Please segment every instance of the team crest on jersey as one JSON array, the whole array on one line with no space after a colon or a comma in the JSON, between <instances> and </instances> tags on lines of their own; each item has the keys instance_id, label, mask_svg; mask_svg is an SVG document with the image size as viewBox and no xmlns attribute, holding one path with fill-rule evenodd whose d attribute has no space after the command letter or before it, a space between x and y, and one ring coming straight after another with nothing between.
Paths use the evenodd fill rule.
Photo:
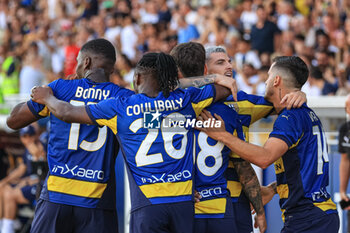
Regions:
<instances>
[{"instance_id":1,"label":"team crest on jersey","mask_svg":"<svg viewBox=\"0 0 350 233\"><path fill-rule=\"evenodd\" d=\"M160 114L157 110L156 112L144 112L143 121L144 119L143 126L144 128L157 129L159 129L161 126L161 112Z\"/></svg>"}]
</instances>

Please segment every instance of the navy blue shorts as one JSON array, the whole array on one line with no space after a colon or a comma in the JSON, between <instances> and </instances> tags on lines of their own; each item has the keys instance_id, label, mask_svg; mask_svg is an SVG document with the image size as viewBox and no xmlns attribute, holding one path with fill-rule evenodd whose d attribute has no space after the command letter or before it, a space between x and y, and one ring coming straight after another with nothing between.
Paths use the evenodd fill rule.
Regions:
<instances>
[{"instance_id":1,"label":"navy blue shorts","mask_svg":"<svg viewBox=\"0 0 350 233\"><path fill-rule=\"evenodd\" d=\"M223 218L195 218L194 229L194 233L240 233L237 228L236 225L235 221L235 217L232 206L231 197L227 197L226 208L225 213Z\"/></svg>"},{"instance_id":2,"label":"navy blue shorts","mask_svg":"<svg viewBox=\"0 0 350 233\"><path fill-rule=\"evenodd\" d=\"M36 198L37 184L30 186L25 186L21 188L22 193L25 198L31 203L29 204L33 204Z\"/></svg>"},{"instance_id":3,"label":"navy blue shorts","mask_svg":"<svg viewBox=\"0 0 350 233\"><path fill-rule=\"evenodd\" d=\"M284 226L281 231L281 233L297 233L301 232L314 233L338 233L339 229L339 217L337 213L328 214L323 211L317 207L308 210L301 213L291 214L285 216L285 221Z\"/></svg>"},{"instance_id":4,"label":"navy blue shorts","mask_svg":"<svg viewBox=\"0 0 350 233\"><path fill-rule=\"evenodd\" d=\"M118 231L117 216L116 211L80 207L68 205L53 203L45 200L39 199L36 207L34 219L31 228L31 233L97 233L117 233Z\"/></svg>"},{"instance_id":5,"label":"navy blue shorts","mask_svg":"<svg viewBox=\"0 0 350 233\"><path fill-rule=\"evenodd\" d=\"M231 216L232 217L218 218L195 218L195 233L241 233L237 230L234 218Z\"/></svg>"},{"instance_id":6,"label":"navy blue shorts","mask_svg":"<svg viewBox=\"0 0 350 233\"><path fill-rule=\"evenodd\" d=\"M252 217L251 213L250 204L249 202L232 202L235 219L237 229L239 233L249 233L253 232Z\"/></svg>"},{"instance_id":7,"label":"navy blue shorts","mask_svg":"<svg viewBox=\"0 0 350 233\"><path fill-rule=\"evenodd\" d=\"M131 212L130 227L130 233L193 233L194 211L194 205L192 201L188 201L186 202L173 203L163 204L157 204L146 206Z\"/></svg>"}]
</instances>

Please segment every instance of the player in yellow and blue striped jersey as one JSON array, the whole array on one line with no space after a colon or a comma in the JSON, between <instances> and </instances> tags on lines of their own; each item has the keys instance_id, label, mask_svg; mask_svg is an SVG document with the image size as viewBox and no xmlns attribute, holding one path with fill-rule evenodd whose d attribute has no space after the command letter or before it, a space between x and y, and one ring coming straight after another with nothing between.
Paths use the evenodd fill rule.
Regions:
<instances>
[{"instance_id":1,"label":"player in yellow and blue striped jersey","mask_svg":"<svg viewBox=\"0 0 350 233\"><path fill-rule=\"evenodd\" d=\"M253 231L250 202L252 202L254 208L256 209L257 204L251 201L252 197L249 197L249 193L242 188L242 185L246 186L245 182L247 182L247 172L244 170L251 169L251 166L243 162L239 155L232 152L228 167L225 174L227 179L227 186L230 192L232 202L236 225L238 232L246 233ZM264 97L248 94L240 90L237 94L237 101L234 101L231 96L224 103L231 108L237 111L239 120L242 126L246 141L249 141L249 127L258 120L269 115L274 112L272 103L268 102ZM228 56L225 48L221 46L211 46L206 48L206 64L208 73L215 73L222 74L228 77L232 77L232 64L230 59ZM306 101L305 95L299 91L288 94L287 102L290 107L300 107L302 103ZM264 206L271 199L275 193L274 189L275 183L268 186L261 186L263 202Z\"/></svg>"},{"instance_id":2,"label":"player in yellow and blue striped jersey","mask_svg":"<svg viewBox=\"0 0 350 233\"><path fill-rule=\"evenodd\" d=\"M114 165L118 147L112 131L104 127L100 128L96 126L64 122L52 115L46 106L31 101L21 104L14 108L7 122L11 128L19 128L43 117L50 116L50 132L47 156L49 168L49 173L44 185L36 210L31 233L41 232L53 233L64 232L118 232L117 228L115 178ZM116 60L115 49L109 41L102 39L95 39L84 44L77 58L78 63L76 73L80 79L72 80L59 79L49 84L55 96L64 101L79 106L94 104L108 98L133 94L133 92L120 87L109 82L109 76L112 71Z\"/></svg>"},{"instance_id":3,"label":"player in yellow and blue striped jersey","mask_svg":"<svg viewBox=\"0 0 350 233\"><path fill-rule=\"evenodd\" d=\"M211 139L205 133L195 130L196 140L195 188L202 196L201 201L195 204L195 233L229 233L240 232L235 220L230 196L227 187L227 182L224 173L227 168L229 160L230 150L221 143ZM186 77L202 75L206 72L205 57L205 49L201 44L194 42L178 44L171 52L176 61L180 71L180 76ZM266 227L266 221L260 195L260 186L254 171L249 163L242 160L234 161L240 172L246 178L242 182L245 186L245 191L249 192L250 198L253 204L258 210L260 219L259 226L263 232ZM236 111L222 103L216 103L208 108L211 112L225 115L225 125L229 128L231 132L239 135L243 138L241 122L240 124ZM222 69L216 71L222 74Z\"/></svg>"},{"instance_id":4,"label":"player in yellow and blue striped jersey","mask_svg":"<svg viewBox=\"0 0 350 233\"><path fill-rule=\"evenodd\" d=\"M283 214L284 226L281 232L322 232L337 233L339 228L339 219L336 208L326 188L329 181L328 173L329 169L329 161L325 134L321 123L315 112L304 104L301 108L288 110L285 104L281 104L281 99L293 90L301 88L308 78L308 69L305 63L298 57L276 57L268 73L269 77L266 82L266 90L265 97L273 103L274 107L279 114L269 138L263 147L246 143L222 129L201 129L211 137L222 142L232 150L245 159L263 168L275 162L275 169L277 180L277 191L280 197L280 204ZM212 117L210 113L204 111L201 115L203 119L207 120Z\"/></svg>"},{"instance_id":5,"label":"player in yellow and blue striped jersey","mask_svg":"<svg viewBox=\"0 0 350 233\"><path fill-rule=\"evenodd\" d=\"M193 123L201 110L216 101L225 98L231 93L229 89L216 85L207 85L200 89L196 88L178 89L178 81L176 64L171 56L161 53L148 53L143 56L136 66L134 80L134 87L138 94L127 97L119 97L103 101L95 105L89 105L85 107L76 107L62 101L57 100L47 88L38 88L33 91L33 100L46 105L55 116L66 121L91 124L106 125L118 136L127 165L130 184L132 208L130 228L130 232L192 232L193 226ZM189 81L198 84L215 82L232 88L233 80L223 76L215 78L211 76L207 78L200 77L197 81Z\"/></svg>"}]
</instances>

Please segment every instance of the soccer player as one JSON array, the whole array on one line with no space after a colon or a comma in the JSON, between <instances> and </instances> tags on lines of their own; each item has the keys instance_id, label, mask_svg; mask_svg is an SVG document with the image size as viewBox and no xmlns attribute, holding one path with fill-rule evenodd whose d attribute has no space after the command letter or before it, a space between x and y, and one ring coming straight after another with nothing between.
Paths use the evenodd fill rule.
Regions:
<instances>
[{"instance_id":1,"label":"soccer player","mask_svg":"<svg viewBox=\"0 0 350 233\"><path fill-rule=\"evenodd\" d=\"M335 205L327 191L329 162L325 135L320 121L316 114L305 103L301 108L288 110L285 104L281 104L281 99L287 94L294 90L300 90L308 77L308 69L305 63L298 57L276 57L268 72L269 76L266 82L265 98L271 102L279 115L274 124L273 130L263 147L250 144L243 141L222 129L201 129L211 137L223 143L243 158L263 168L275 162L275 168L277 180L277 190L280 197L280 204L283 214L284 226L281 232L322 232L337 233L339 228L339 219ZM200 118L206 120L213 118L209 112L203 111ZM215 116L220 119L220 115Z\"/></svg>"},{"instance_id":2,"label":"soccer player","mask_svg":"<svg viewBox=\"0 0 350 233\"><path fill-rule=\"evenodd\" d=\"M230 153L231 151L221 143L209 138L205 133L195 130L196 140L196 162L195 167L196 171L195 182L195 188L201 195L201 201L195 204L195 233L226 233L240 232L235 220L240 216L234 215L227 183L225 176L225 172L228 166ZM207 70L205 52L203 45L193 42L178 44L171 52L178 66L181 76L187 77L203 75ZM261 232L265 232L266 224L265 214L261 199L259 182L253 169L249 163L241 159L235 159L234 162L236 169L242 177L242 185L239 190L232 190L231 195L241 191L243 185L243 188L258 214L257 221ZM233 134L237 135L244 140L241 123L239 122L237 112L221 102L217 102L206 109L209 111L223 116L226 128ZM226 70L222 69L216 71L222 74L226 74ZM248 203L248 210L251 222L249 202ZM231 77L232 75L232 66L231 68Z\"/></svg>"},{"instance_id":3,"label":"soccer player","mask_svg":"<svg viewBox=\"0 0 350 233\"><path fill-rule=\"evenodd\" d=\"M47 106L53 115L65 121L89 124L106 125L117 135L127 164L131 194L131 213L130 232L136 233L169 232L192 232L193 228L193 131L193 122L202 109L219 100L224 99L231 94L230 90L235 82L231 79L223 76L219 77L215 75L205 78L201 77L191 83L192 85L214 82L226 86L227 88L216 85L207 85L200 89L196 88L179 89L176 63L172 57L163 53L148 53L143 56L135 68L134 85L137 94L127 97L119 97L106 100L95 105L75 106L55 98L49 88L41 87L34 89L32 95L33 100Z\"/></svg>"},{"instance_id":4,"label":"soccer player","mask_svg":"<svg viewBox=\"0 0 350 233\"><path fill-rule=\"evenodd\" d=\"M45 105L38 104L32 101L16 105L7 121L9 128L17 129L41 118L50 115L50 132L47 156L49 171L36 210L31 230L32 233L91 232L117 232L117 222L115 198L115 180L114 163L118 148L115 143L114 134L106 127L99 128L95 126L64 122L53 116ZM112 72L116 59L115 49L111 43L103 38L90 41L83 45L77 58L78 64L76 68L76 73L79 79L73 80L67 80L59 79L49 84L56 97L68 103L79 106L92 105L110 97L130 95L134 93L109 82L109 77Z\"/></svg>"}]
</instances>

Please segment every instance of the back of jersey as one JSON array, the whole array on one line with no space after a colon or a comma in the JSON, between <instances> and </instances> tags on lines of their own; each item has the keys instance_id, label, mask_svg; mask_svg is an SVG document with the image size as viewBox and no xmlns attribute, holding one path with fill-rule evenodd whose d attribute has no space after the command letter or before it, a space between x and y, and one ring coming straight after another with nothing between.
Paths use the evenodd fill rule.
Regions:
<instances>
[{"instance_id":1,"label":"back of jersey","mask_svg":"<svg viewBox=\"0 0 350 233\"><path fill-rule=\"evenodd\" d=\"M66 123L58 119L54 115L50 114L50 132L47 157L49 166L49 174L42 193L41 197L52 202L90 208L98 208L112 209L116 207L110 203L115 200L114 167L114 161L117 153L115 150L114 136L111 131L104 127L100 128L95 126L72 123ZM129 95L131 92L111 83L96 83L87 79L73 80L65 80L59 79L49 84L57 98L77 106L95 104L107 98L122 95ZM48 108L29 100L28 105L34 114L40 117L44 117L49 115ZM109 203L105 203L105 198L110 199Z\"/></svg>"},{"instance_id":2,"label":"back of jersey","mask_svg":"<svg viewBox=\"0 0 350 233\"><path fill-rule=\"evenodd\" d=\"M269 115L273 111L273 107L271 103L265 100L264 97L248 94L240 90L237 94L237 99L236 103L230 95L225 102L226 105L233 109L238 113L238 117L242 126L246 142L249 142L249 127L255 122L260 119ZM237 172L234 168L233 161L229 161L228 170L227 168L226 177L228 181L228 188L230 191L232 202L241 202L248 203L249 201L242 189ZM239 155L234 154L231 160L241 160Z\"/></svg>"},{"instance_id":3,"label":"back of jersey","mask_svg":"<svg viewBox=\"0 0 350 233\"><path fill-rule=\"evenodd\" d=\"M314 112L304 104L300 109L284 110L278 117L274 125L273 131L269 136L278 138L286 142L289 148L287 152L279 159L275 163L275 168L277 179L277 190L280 196L280 205L283 212L289 213L295 211L299 211L314 205L318 207L322 210L328 213L336 212L336 206L332 201L329 194L326 189L329 181L329 167L328 148L324 131L321 122Z\"/></svg>"},{"instance_id":4,"label":"back of jersey","mask_svg":"<svg viewBox=\"0 0 350 233\"><path fill-rule=\"evenodd\" d=\"M214 140L205 133L197 130L195 130L196 140L196 165L195 188L201 195L201 200L199 203L195 203L195 218L223 218L225 213L228 209L226 205L227 198L229 193L227 189L227 181L225 177L225 173L228 166L231 150L222 143ZM207 108L212 114L216 113L222 117L225 123L226 130L232 134L235 135L244 140L242 127L238 118L238 113L224 104L225 103L218 102ZM229 203L231 206L231 199Z\"/></svg>"},{"instance_id":5,"label":"back of jersey","mask_svg":"<svg viewBox=\"0 0 350 233\"><path fill-rule=\"evenodd\" d=\"M107 125L118 135L128 168L131 193L132 210L146 205L187 201L192 200L193 186L192 178L193 174L193 130L195 119L204 108L211 104L215 96L215 90L211 84L201 89L195 88L189 88L185 90L178 89L170 93L167 99L161 92L157 97L151 98L143 94L134 95L127 98L117 98L113 100L104 101L96 105L86 108L90 116L99 125Z\"/></svg>"}]
</instances>

